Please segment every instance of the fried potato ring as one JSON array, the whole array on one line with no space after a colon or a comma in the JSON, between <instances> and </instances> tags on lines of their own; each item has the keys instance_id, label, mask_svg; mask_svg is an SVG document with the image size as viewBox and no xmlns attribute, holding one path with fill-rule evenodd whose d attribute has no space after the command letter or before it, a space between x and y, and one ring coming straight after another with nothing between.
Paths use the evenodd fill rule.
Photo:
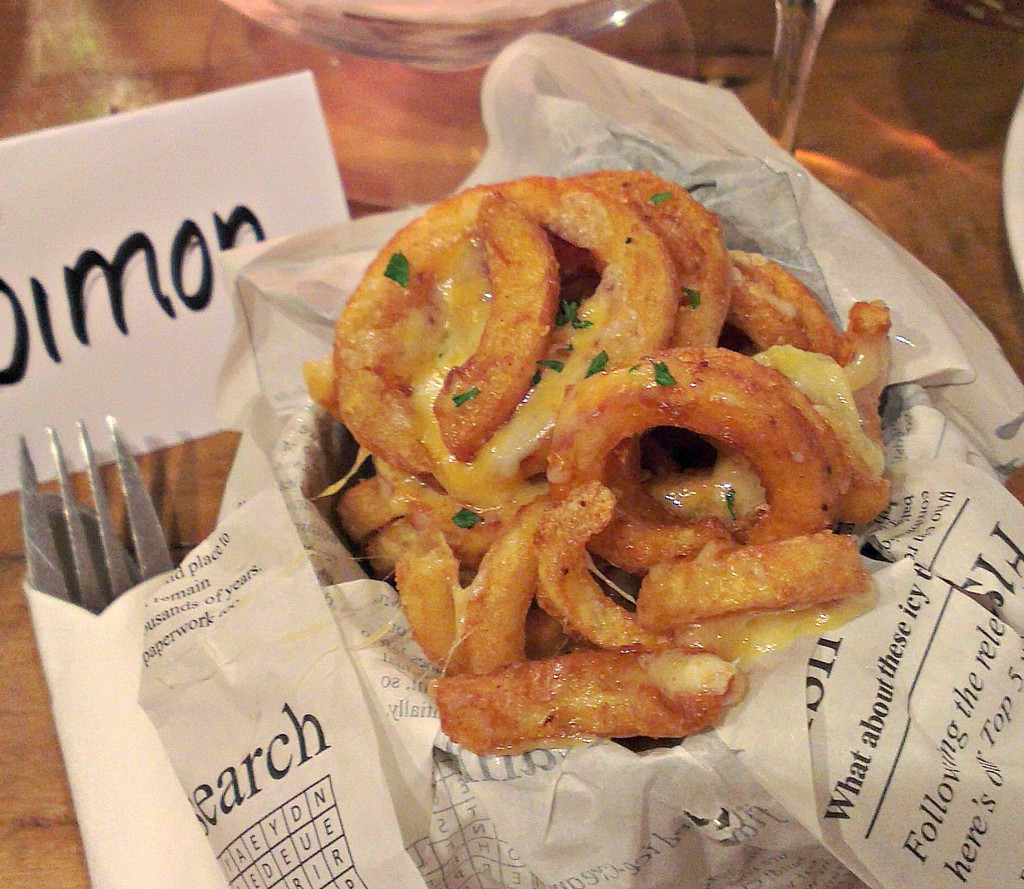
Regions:
<instances>
[{"instance_id":1,"label":"fried potato ring","mask_svg":"<svg viewBox=\"0 0 1024 889\"><path fill-rule=\"evenodd\" d=\"M560 411L547 472L555 498L563 499L582 484L605 479L609 457L619 444L658 426L688 429L712 443L738 451L748 460L764 488L766 503L753 515L741 517L738 529L749 543L762 543L822 530L830 525L848 478L835 462L839 443L808 399L780 374L757 364L753 359L724 349L676 349L653 354L635 366L619 368L581 382L570 394ZM645 515L620 511L608 528L636 526L637 533L645 533L653 522ZM656 523L680 524L663 510Z\"/></svg>"},{"instance_id":2,"label":"fried potato ring","mask_svg":"<svg viewBox=\"0 0 1024 889\"><path fill-rule=\"evenodd\" d=\"M854 403L860 418L862 431L875 446L876 457L858 459L854 465L854 480L846 496L840 518L858 524L868 521L888 506L891 487L884 475L884 450L882 444L880 404L882 392L888 381L891 364L890 311L882 302L865 303L858 302L851 307L843 337L841 363L853 391ZM880 464L876 455L883 457Z\"/></svg>"},{"instance_id":3,"label":"fried potato ring","mask_svg":"<svg viewBox=\"0 0 1024 889\"><path fill-rule=\"evenodd\" d=\"M738 690L736 666L722 660L743 634L777 622L792 639L826 612L849 615L871 587L853 541L827 529L875 514L889 494L882 468L878 400L888 372L888 311L881 305L856 304L843 334L798 279L762 256L727 251L719 221L680 187L647 172L605 171L562 180L538 177L471 188L437 205L395 235L371 264L339 319L331 358L303 366L310 397L337 416L374 460L375 476L346 486L337 506L345 530L380 576L392 570L413 638L443 676L432 686L445 732L468 749L488 755L599 737L679 737L712 723ZM770 629L739 647L766 644ZM636 610L626 602L639 585Z\"/></svg>"},{"instance_id":4,"label":"fried potato ring","mask_svg":"<svg viewBox=\"0 0 1024 889\"><path fill-rule=\"evenodd\" d=\"M571 245L590 252L601 278L594 292L580 308L577 320L587 326L574 337L574 346L559 374L563 389L585 375L595 357L603 352L611 366L667 344L671 335L674 315L680 298L674 264L664 243L631 208L579 184L576 178L561 180L533 177L502 184L502 194L546 230Z\"/></svg>"},{"instance_id":5,"label":"fried potato ring","mask_svg":"<svg viewBox=\"0 0 1024 889\"><path fill-rule=\"evenodd\" d=\"M302 365L302 372L306 388L312 401L322 407L334 417L340 419L339 414L332 356L328 354L317 359L305 361Z\"/></svg>"},{"instance_id":6,"label":"fried potato ring","mask_svg":"<svg viewBox=\"0 0 1024 889\"><path fill-rule=\"evenodd\" d=\"M539 501L525 508L488 551L475 578L463 594L464 604L459 642L468 661L467 672L486 673L525 659L527 650L527 618L538 587L535 533L547 504ZM538 621L537 632L544 632Z\"/></svg>"},{"instance_id":7,"label":"fried potato ring","mask_svg":"<svg viewBox=\"0 0 1024 889\"><path fill-rule=\"evenodd\" d=\"M515 522L510 522L487 551L473 580L463 587L459 562L443 535L435 531L422 534L408 555L400 558L396 570L396 583L403 609L409 621L413 637L433 664L448 674L465 672L484 673L526 658L527 637L526 632L527 616L537 588L536 555L534 537L545 503L537 502L525 508Z\"/></svg>"},{"instance_id":8,"label":"fried potato ring","mask_svg":"<svg viewBox=\"0 0 1024 889\"><path fill-rule=\"evenodd\" d=\"M685 189L650 172L622 171L599 171L575 177L577 182L610 196L633 209L665 243L675 264L683 292L670 346L712 346L717 343L728 312L730 297L732 265L719 218L692 198Z\"/></svg>"},{"instance_id":9,"label":"fried potato ring","mask_svg":"<svg viewBox=\"0 0 1024 889\"><path fill-rule=\"evenodd\" d=\"M408 472L428 474L435 464L422 440L410 396L410 381L435 359L445 320L443 308L434 287L438 257L456 248L475 233L480 206L493 191L481 187L464 191L436 204L425 214L399 231L376 256L345 306L335 326L333 360L338 412L355 439L370 452L382 455ZM407 262L410 273L406 284L389 269L393 257L401 255Z\"/></svg>"},{"instance_id":10,"label":"fried potato ring","mask_svg":"<svg viewBox=\"0 0 1024 889\"><path fill-rule=\"evenodd\" d=\"M409 525L421 531L436 531L443 535L460 563L474 569L503 528L506 520L515 512L513 508L488 510L486 514L462 513L471 519L460 524L456 518L466 508L427 481L401 472L381 461L376 460L377 475L357 482L343 492L336 507L340 523L348 537L358 544L365 545L396 519L404 518Z\"/></svg>"},{"instance_id":11,"label":"fried potato ring","mask_svg":"<svg viewBox=\"0 0 1024 889\"><path fill-rule=\"evenodd\" d=\"M529 390L538 361L544 357L558 306L559 282L553 248L544 230L525 216L515 205L496 194L487 198L480 207L478 224L486 255L486 264L493 293L489 314L475 352L465 362L449 370L433 407L444 443L458 460L469 461L506 420Z\"/></svg>"},{"instance_id":12,"label":"fried potato ring","mask_svg":"<svg viewBox=\"0 0 1024 889\"><path fill-rule=\"evenodd\" d=\"M760 255L731 251L734 264L732 298L728 324L751 341L755 351L763 352L773 347L784 345L830 357L844 367L864 431L876 446L872 449L837 425L851 473L851 480L837 516L840 521L856 524L867 522L887 506L890 488L882 473L879 398L888 377L890 354L888 309L881 303L856 303L850 310L846 332L840 334L821 305L804 285L779 266Z\"/></svg>"},{"instance_id":13,"label":"fried potato ring","mask_svg":"<svg viewBox=\"0 0 1024 889\"><path fill-rule=\"evenodd\" d=\"M804 350L818 352L839 359L842 348L842 339L833 322L821 304L806 286L783 268L763 256L734 250L730 252L733 264L729 310L726 323L729 328L742 334L752 344L752 348L740 350L759 352L773 345L791 345Z\"/></svg>"},{"instance_id":14,"label":"fried potato ring","mask_svg":"<svg viewBox=\"0 0 1024 889\"><path fill-rule=\"evenodd\" d=\"M409 623L412 636L430 662L441 671L462 672L468 663L465 654L458 646L458 620L456 612L455 593L459 588L459 565L443 536L438 532L416 535L409 549L398 559L395 571L395 578L402 609Z\"/></svg>"},{"instance_id":15,"label":"fried potato ring","mask_svg":"<svg viewBox=\"0 0 1024 889\"><path fill-rule=\"evenodd\" d=\"M644 471L641 465L641 447L635 438L621 443L613 449L604 466L603 480L614 495L619 508L619 517L612 521L591 540L591 549L613 564L632 573L641 574L654 564L682 555L695 553L711 540L732 540L732 520L728 526L717 511L705 515L680 517L667 505L664 497L656 494L644 480ZM680 481L679 473L674 473L674 481Z\"/></svg>"},{"instance_id":16,"label":"fried potato ring","mask_svg":"<svg viewBox=\"0 0 1024 889\"><path fill-rule=\"evenodd\" d=\"M578 651L547 659L522 662L486 675L464 675L438 678L431 687L443 729L452 740L478 755L507 754L544 746L564 746L567 739L623 738L628 737L681 738L714 724L731 698L737 679L737 668L715 656L671 650L659 653L627 653L607 651Z\"/></svg>"},{"instance_id":17,"label":"fried potato ring","mask_svg":"<svg viewBox=\"0 0 1024 889\"><path fill-rule=\"evenodd\" d=\"M637 620L643 626L660 630L685 628L706 619L731 614L797 608L840 600L866 593L871 579L861 563L857 545L852 537L823 532L757 545L742 545L717 541L710 543L694 557L676 559L653 566L643 580L637 602Z\"/></svg>"},{"instance_id":18,"label":"fried potato ring","mask_svg":"<svg viewBox=\"0 0 1024 889\"><path fill-rule=\"evenodd\" d=\"M439 531L445 538L459 562L465 567L476 568L485 554L515 514L519 507L512 502L484 510L473 510L438 488L433 481L404 473L382 460L375 460L378 476L384 479L391 508L397 516L405 516L419 531Z\"/></svg>"},{"instance_id":19,"label":"fried potato ring","mask_svg":"<svg viewBox=\"0 0 1024 889\"><path fill-rule=\"evenodd\" d=\"M884 457L881 445L872 441L865 435L847 378L842 368L829 356L797 349L790 346L774 346L755 356L754 360L777 371L788 379L809 399L818 415L827 425L841 446L835 458L846 467L848 480L842 491L842 495L836 514L837 520L859 524L870 520L888 504L889 485L881 474L884 469Z\"/></svg>"},{"instance_id":20,"label":"fried potato ring","mask_svg":"<svg viewBox=\"0 0 1024 889\"><path fill-rule=\"evenodd\" d=\"M671 638L661 633L647 630L638 624L634 614L618 604L605 594L591 572L593 567L587 548L589 540L609 524L615 508L615 500L610 490L595 480L574 490L556 506L549 510L541 520L536 538L539 581L537 601L541 608L554 617L571 633L602 648L620 650L661 650L671 646Z\"/></svg>"},{"instance_id":21,"label":"fried potato ring","mask_svg":"<svg viewBox=\"0 0 1024 889\"><path fill-rule=\"evenodd\" d=\"M420 537L420 532L405 519L397 519L382 527L365 541L362 548L363 559L373 577L386 580L394 578L398 561L409 552Z\"/></svg>"},{"instance_id":22,"label":"fried potato ring","mask_svg":"<svg viewBox=\"0 0 1024 889\"><path fill-rule=\"evenodd\" d=\"M855 303L850 309L846 330L840 334L817 299L802 283L779 266L760 255L731 251L734 264L732 299L728 323L749 338L755 351L764 351L772 346L787 345L833 357L846 371L866 431L875 442L881 442L878 407L880 396L888 378L891 355L891 344L888 336L891 325L889 309L882 303Z\"/></svg>"},{"instance_id":23,"label":"fried potato ring","mask_svg":"<svg viewBox=\"0 0 1024 889\"><path fill-rule=\"evenodd\" d=\"M571 181L536 177L470 190L440 203L397 234L371 265L336 324L334 358L339 414L362 446L410 473L435 476L443 487L460 500L481 505L510 497L533 498L519 467L534 464L538 450L545 446L555 411L565 389L603 363L619 363L667 344L680 298L675 270L665 245L630 208ZM546 348L560 347L566 354L541 361L555 370L537 374L535 363L524 377L499 372L497 391L483 399L471 432L453 420L484 395L482 385L460 391L485 368L524 367L538 350L536 345L524 352L512 333L487 333L492 323L507 325L526 301L512 246L526 242L532 255L541 252L539 234L527 235L529 224L591 254L601 280L578 314L579 328L571 343L552 337ZM446 289L443 270L452 265L465 271L459 255L480 253L479 240L488 226L507 241L491 252L497 274L469 270L480 280L459 298L470 319L452 317L452 296ZM479 438L503 423L509 404L522 395L524 383L530 391L473 463L458 460L478 448ZM400 254L408 264L408 281L404 285L388 276L389 259ZM452 379L449 395L473 396L457 405L435 397ZM530 324L535 333L543 327L547 296ZM489 303L510 305L509 311L486 311L488 286L493 290ZM551 277L545 272L532 278L548 288ZM435 408L446 426L444 435L434 415ZM451 453L445 437L460 453Z\"/></svg>"},{"instance_id":24,"label":"fried potato ring","mask_svg":"<svg viewBox=\"0 0 1024 889\"><path fill-rule=\"evenodd\" d=\"M832 428L842 445L842 455L850 470L850 482L843 496L837 515L839 521L860 524L868 522L889 504L890 484L884 476L884 459L878 407L881 390L888 375L889 361L889 311L880 304L857 303L851 308L850 319L842 340L842 357L849 360L842 366L829 356L797 349L791 346L774 346L755 356L754 360L772 367L787 376L814 404L817 410Z\"/></svg>"},{"instance_id":25,"label":"fried potato ring","mask_svg":"<svg viewBox=\"0 0 1024 889\"><path fill-rule=\"evenodd\" d=\"M343 491L338 500L336 509L342 529L353 542L361 545L373 534L402 514L395 507L391 496L393 487L380 475L359 480Z\"/></svg>"},{"instance_id":26,"label":"fried potato ring","mask_svg":"<svg viewBox=\"0 0 1024 889\"><path fill-rule=\"evenodd\" d=\"M742 669L752 666L765 654L783 649L796 640L821 636L868 612L877 603L877 592L872 584L866 593L827 603L796 608L756 612L743 612L708 618L678 630L673 634L679 648L708 651L734 663Z\"/></svg>"},{"instance_id":27,"label":"fried potato ring","mask_svg":"<svg viewBox=\"0 0 1024 889\"><path fill-rule=\"evenodd\" d=\"M512 416L471 464L443 467L442 484L467 501L479 502L486 492L503 492L510 473L525 477L546 465L547 449L555 416L566 391L575 383L604 366L630 361L647 350L644 343L668 343L679 296L674 269L666 248L635 213L616 202L570 181L530 178L502 185L503 194L575 255L589 254L600 275L593 293L561 318L549 344L551 350L531 380L532 388Z\"/></svg>"},{"instance_id":28,"label":"fried potato ring","mask_svg":"<svg viewBox=\"0 0 1024 889\"><path fill-rule=\"evenodd\" d=\"M881 419L879 410L880 398L888 380L891 363L891 343L889 337L891 322L889 309L881 302L866 303L858 302L851 307L843 337L842 352L840 359L854 393L855 402L866 434L877 443L881 443Z\"/></svg>"}]
</instances>

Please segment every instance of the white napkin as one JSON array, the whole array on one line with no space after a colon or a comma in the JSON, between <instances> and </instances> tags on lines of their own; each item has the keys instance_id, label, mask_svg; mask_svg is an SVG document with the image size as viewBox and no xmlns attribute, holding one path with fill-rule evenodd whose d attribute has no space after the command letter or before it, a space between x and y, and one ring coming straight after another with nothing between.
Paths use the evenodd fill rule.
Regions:
<instances>
[{"instance_id":1,"label":"white napkin","mask_svg":"<svg viewBox=\"0 0 1024 889\"><path fill-rule=\"evenodd\" d=\"M33 589L26 591L86 857L91 885L97 889L138 889L141 885L166 889L223 889L225 883L176 777L159 736L138 701L139 675L142 647L142 603L159 578L130 590L98 616Z\"/></svg>"},{"instance_id":2,"label":"white napkin","mask_svg":"<svg viewBox=\"0 0 1024 889\"><path fill-rule=\"evenodd\" d=\"M314 536L313 517L287 511L286 485L265 487L236 509L176 569L129 590L98 616L33 589L27 591L92 883L98 889L134 889L141 887L219 889L244 877L237 858L269 807L281 811L312 784L330 787L330 803L320 820L341 839L323 842L324 851L352 863L369 886L418 886L419 877L403 846L397 817L377 759L373 725L363 705L360 685L319 584L357 572L333 560L328 540L311 559L303 547ZM258 801L239 811L241 822L218 810L217 802L232 796L223 784L229 768L237 768L245 788L244 754L257 752L280 767L295 761L296 738L285 738L276 755L269 750L275 734L290 724L280 711L283 700L300 723L311 705L328 733L327 756L284 780L267 778L267 766L259 770ZM200 786L215 787L214 796L191 807L188 794ZM265 730L259 747L250 734L249 719ZM270 856L243 879L261 879ZM324 875L334 858L323 858ZM148 665L140 688L140 665Z\"/></svg>"}]
</instances>

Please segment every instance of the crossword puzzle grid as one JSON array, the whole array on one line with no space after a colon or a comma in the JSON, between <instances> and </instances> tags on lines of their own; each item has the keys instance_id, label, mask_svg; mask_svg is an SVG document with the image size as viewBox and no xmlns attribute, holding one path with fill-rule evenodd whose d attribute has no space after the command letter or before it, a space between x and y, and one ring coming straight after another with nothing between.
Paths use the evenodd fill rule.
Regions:
<instances>
[{"instance_id":1,"label":"crossword puzzle grid","mask_svg":"<svg viewBox=\"0 0 1024 889\"><path fill-rule=\"evenodd\" d=\"M525 868L509 845L497 837L493 824L475 802L464 778L452 765L442 761L435 764L434 813L432 823L432 837L420 839L407 849L430 889L501 889L505 887L522 887L526 889L543 889L542 884Z\"/></svg>"},{"instance_id":2,"label":"crossword puzzle grid","mask_svg":"<svg viewBox=\"0 0 1024 889\"><path fill-rule=\"evenodd\" d=\"M236 837L217 858L232 889L366 889L355 868L339 814L330 777L326 776L299 793Z\"/></svg>"}]
</instances>

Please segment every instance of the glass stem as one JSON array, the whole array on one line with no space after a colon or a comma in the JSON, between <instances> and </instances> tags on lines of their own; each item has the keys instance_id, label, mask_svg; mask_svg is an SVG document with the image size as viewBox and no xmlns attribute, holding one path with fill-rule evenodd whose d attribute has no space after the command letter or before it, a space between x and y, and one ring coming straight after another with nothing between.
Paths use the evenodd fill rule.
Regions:
<instances>
[{"instance_id":1,"label":"glass stem","mask_svg":"<svg viewBox=\"0 0 1024 889\"><path fill-rule=\"evenodd\" d=\"M835 0L775 0L776 14L776 26L770 87L770 102L769 117L771 134L784 149L792 153L795 149L796 129L809 77L823 29Z\"/></svg>"}]
</instances>

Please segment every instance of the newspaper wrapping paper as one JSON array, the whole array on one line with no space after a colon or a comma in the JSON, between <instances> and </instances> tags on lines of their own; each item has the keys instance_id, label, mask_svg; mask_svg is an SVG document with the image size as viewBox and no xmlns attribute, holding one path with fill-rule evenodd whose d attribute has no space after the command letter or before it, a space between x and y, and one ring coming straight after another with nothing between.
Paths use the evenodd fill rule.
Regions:
<instances>
[{"instance_id":1,"label":"newspaper wrapping paper","mask_svg":"<svg viewBox=\"0 0 1024 889\"><path fill-rule=\"evenodd\" d=\"M604 166L651 168L684 184L724 218L731 246L758 248L810 283L840 320L855 299L885 299L894 317L894 367L886 404L887 450L894 482L893 504L870 530L872 543L894 563L872 562L880 592L878 608L840 629L766 657L751 675L748 695L716 729L672 748L633 753L611 743L487 759L468 755L436 736L436 714L424 687L431 671L411 644L391 587L373 582L329 586L327 599L363 680L367 706L376 724L381 757L407 849L428 885L672 887L1004 887L1019 884L1024 865L1014 840L1021 833L1024 778L1012 752L1020 749L1020 548L1024 543L1022 511L1000 485L1001 475L1019 463L1024 392L990 335L945 285L777 150L728 93L635 69L553 37L530 37L505 52L489 71L483 95L490 149L467 184L532 174L565 174ZM224 404L259 452L271 452L261 420L291 414L308 435L320 422L308 412L296 358L317 357L329 348L336 313L372 255L416 209L367 219L278 244L256 256L239 254L239 304L246 323L238 361L225 377ZM303 448L290 447L291 457L274 456L273 474L293 493L303 487ZM332 540L317 512L301 523L320 527L313 550Z\"/></svg>"},{"instance_id":2,"label":"newspaper wrapping paper","mask_svg":"<svg viewBox=\"0 0 1024 889\"><path fill-rule=\"evenodd\" d=\"M233 887L366 887L423 885L401 843L390 795L386 791L373 724L363 704L361 682L342 643L303 540L281 493L269 486L234 512L150 592L144 603L140 701L161 737L196 819L210 843L225 880Z\"/></svg>"}]
</instances>

